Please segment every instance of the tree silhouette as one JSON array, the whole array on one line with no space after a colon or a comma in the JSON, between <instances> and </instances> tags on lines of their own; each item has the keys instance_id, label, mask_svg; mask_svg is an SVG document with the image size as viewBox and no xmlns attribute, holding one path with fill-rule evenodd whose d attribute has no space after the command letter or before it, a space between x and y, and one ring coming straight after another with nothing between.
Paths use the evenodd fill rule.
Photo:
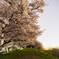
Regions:
<instances>
[{"instance_id":1,"label":"tree silhouette","mask_svg":"<svg viewBox=\"0 0 59 59\"><path fill-rule=\"evenodd\" d=\"M41 33L45 30L41 31L40 29L40 26L36 24L38 23L37 18L39 18L39 15L37 14L38 12L41 13L43 12L42 6L43 8L45 6L45 2L42 0L33 0L30 4L28 0L1 0L0 3L0 40L4 40L4 42L1 46L0 44L0 48L1 48L8 45L12 44L15 45L22 46L26 45L27 46L32 45L36 46L37 41L37 37L41 35L43 34Z\"/></svg>"}]
</instances>

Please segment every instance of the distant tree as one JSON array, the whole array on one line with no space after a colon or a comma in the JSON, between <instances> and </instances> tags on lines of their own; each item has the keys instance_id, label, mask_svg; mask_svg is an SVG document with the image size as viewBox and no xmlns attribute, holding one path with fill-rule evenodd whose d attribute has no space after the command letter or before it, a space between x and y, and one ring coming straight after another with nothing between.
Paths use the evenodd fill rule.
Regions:
<instances>
[{"instance_id":1,"label":"distant tree","mask_svg":"<svg viewBox=\"0 0 59 59\"><path fill-rule=\"evenodd\" d=\"M32 45L34 44L30 44L26 47L29 48L36 48L42 50L44 49L42 48L44 48L42 43L36 40L33 42L36 44Z\"/></svg>"},{"instance_id":2,"label":"distant tree","mask_svg":"<svg viewBox=\"0 0 59 59\"><path fill-rule=\"evenodd\" d=\"M44 10L41 8L45 6L45 2L42 0L33 0L30 4L28 0L0 0L0 40L4 40L4 42L1 46L0 44L0 48L5 47L3 46L7 46L11 44L21 46L27 45L25 46L31 45L29 44L35 45L35 42L33 41L36 41L37 37L41 35L44 30L42 31L40 31L40 26L36 24L38 23L37 18L39 18L39 14L38 16L37 12L42 13L43 11Z\"/></svg>"}]
</instances>

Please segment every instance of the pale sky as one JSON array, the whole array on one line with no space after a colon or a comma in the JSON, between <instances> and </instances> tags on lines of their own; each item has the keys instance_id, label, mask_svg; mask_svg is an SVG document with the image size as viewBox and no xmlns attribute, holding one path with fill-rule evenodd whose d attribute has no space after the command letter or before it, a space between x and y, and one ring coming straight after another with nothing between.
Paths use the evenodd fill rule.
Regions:
<instances>
[{"instance_id":1,"label":"pale sky","mask_svg":"<svg viewBox=\"0 0 59 59\"><path fill-rule=\"evenodd\" d=\"M38 20L39 24L38 22L39 26L40 24L41 30L46 29L42 34L42 35L37 38L38 41L39 39L40 43L41 41L44 46L45 47L49 47L49 46L53 47L57 47L55 46L59 47L59 0L44 0L45 2L49 4L49 5L44 7L43 10L44 8L44 13L43 14L39 14L40 16L40 18Z\"/></svg>"}]
</instances>

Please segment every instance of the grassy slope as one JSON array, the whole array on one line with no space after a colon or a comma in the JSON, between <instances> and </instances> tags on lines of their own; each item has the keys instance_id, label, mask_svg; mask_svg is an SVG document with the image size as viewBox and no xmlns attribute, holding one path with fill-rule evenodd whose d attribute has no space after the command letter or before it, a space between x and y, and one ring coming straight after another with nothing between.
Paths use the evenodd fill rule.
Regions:
<instances>
[{"instance_id":1,"label":"grassy slope","mask_svg":"<svg viewBox=\"0 0 59 59\"><path fill-rule=\"evenodd\" d=\"M51 55L53 54L49 54L43 51L33 48L34 49L30 48L28 49L26 49L14 51L9 53L0 55L0 59L59 59L53 56ZM44 58L41 58L42 57Z\"/></svg>"},{"instance_id":2,"label":"grassy slope","mask_svg":"<svg viewBox=\"0 0 59 59\"><path fill-rule=\"evenodd\" d=\"M51 54L54 56L55 56L59 58L59 49L54 49L50 50L44 50L46 53Z\"/></svg>"}]
</instances>

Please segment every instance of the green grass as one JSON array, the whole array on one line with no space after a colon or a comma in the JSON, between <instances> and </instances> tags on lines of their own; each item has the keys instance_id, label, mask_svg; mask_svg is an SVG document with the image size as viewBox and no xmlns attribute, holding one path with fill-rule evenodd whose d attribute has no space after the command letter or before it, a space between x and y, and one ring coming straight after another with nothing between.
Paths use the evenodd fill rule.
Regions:
<instances>
[{"instance_id":1,"label":"green grass","mask_svg":"<svg viewBox=\"0 0 59 59\"><path fill-rule=\"evenodd\" d=\"M45 58L46 59L59 59L51 54L44 52L46 51L37 50L39 49L35 49L33 50L37 53L36 54L40 55L40 56Z\"/></svg>"},{"instance_id":2,"label":"green grass","mask_svg":"<svg viewBox=\"0 0 59 59\"><path fill-rule=\"evenodd\" d=\"M46 53L51 54L54 56L59 58L59 49L53 49L51 50L44 50Z\"/></svg>"},{"instance_id":3,"label":"green grass","mask_svg":"<svg viewBox=\"0 0 59 59\"><path fill-rule=\"evenodd\" d=\"M33 48L26 48L26 49L14 51L6 54L2 54L0 55L0 59L40 59L39 56L44 58L47 59L59 59L55 57L51 54L46 53L46 51L42 51L35 48L31 49Z\"/></svg>"}]
</instances>

